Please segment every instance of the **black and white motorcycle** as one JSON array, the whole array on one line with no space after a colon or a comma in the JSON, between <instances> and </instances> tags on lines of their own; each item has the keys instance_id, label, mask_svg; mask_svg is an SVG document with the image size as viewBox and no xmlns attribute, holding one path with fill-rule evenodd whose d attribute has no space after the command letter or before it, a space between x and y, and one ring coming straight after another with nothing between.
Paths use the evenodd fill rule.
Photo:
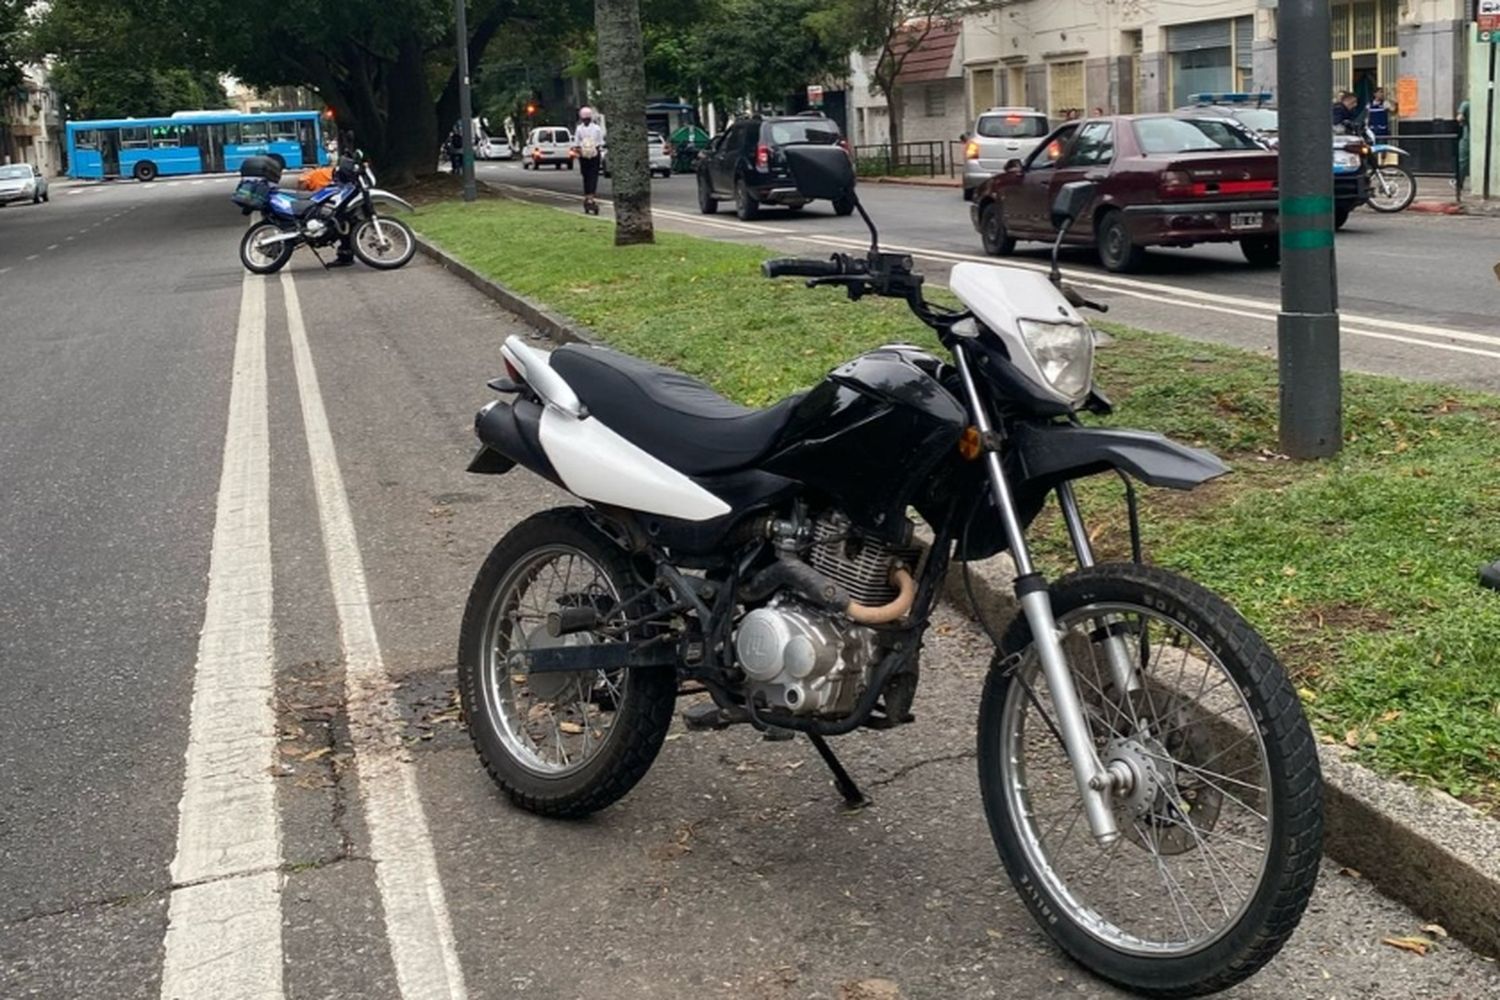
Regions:
<instances>
[{"instance_id":1,"label":"black and white motorcycle","mask_svg":"<svg viewBox=\"0 0 1500 1000\"><path fill-rule=\"evenodd\" d=\"M962 262L950 275L960 311L927 303L910 257L883 251L863 206L873 239L868 256L767 261L765 275L900 299L938 335L951 360L905 344L882 347L843 364L810 390L762 411L739 408L691 377L601 348L571 345L546 353L512 337L502 348L507 374L490 385L509 396L479 411L473 472L500 474L522 465L587 503L532 515L500 540L477 575L462 622L460 688L472 739L491 775L517 806L545 816L577 817L610 805L642 778L663 744L679 695L708 694L683 715L690 728L749 724L771 735L807 734L851 805L864 797L824 740L859 728L890 729L911 721L924 633L949 565L1010 553L1019 609L1006 629L990 631L997 648L979 706L978 773L993 839L1015 886L1043 928L1073 957L1106 979L1148 993L1178 996L1219 990L1252 974L1275 954L1297 925L1315 883L1321 843L1321 781L1315 746L1294 689L1268 645L1232 607L1194 582L1142 562L1133 488L1127 491L1135 561L1097 563L1072 480L1101 473L1187 490L1228 471L1214 456L1151 433L1088 426L1078 415L1111 410L1092 382L1094 335L1076 309L1093 306L1054 274ZM797 186L810 199L855 199L853 166L839 147L794 146L785 151ZM1055 497L1079 568L1052 582L1034 568L1025 529ZM1060 230L1086 210L1095 186L1080 181L1063 187L1052 215Z\"/></svg>"}]
</instances>

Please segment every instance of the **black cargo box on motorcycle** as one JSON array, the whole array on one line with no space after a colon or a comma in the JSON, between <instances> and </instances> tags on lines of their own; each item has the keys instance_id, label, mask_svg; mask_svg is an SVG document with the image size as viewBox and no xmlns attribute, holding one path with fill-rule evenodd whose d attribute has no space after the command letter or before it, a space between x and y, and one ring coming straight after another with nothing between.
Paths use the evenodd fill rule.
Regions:
<instances>
[{"instance_id":1,"label":"black cargo box on motorcycle","mask_svg":"<svg viewBox=\"0 0 1500 1000\"><path fill-rule=\"evenodd\" d=\"M257 156L246 157L241 166L239 172L241 177L263 179L275 184L280 182L284 168L283 163L277 158L269 156Z\"/></svg>"}]
</instances>

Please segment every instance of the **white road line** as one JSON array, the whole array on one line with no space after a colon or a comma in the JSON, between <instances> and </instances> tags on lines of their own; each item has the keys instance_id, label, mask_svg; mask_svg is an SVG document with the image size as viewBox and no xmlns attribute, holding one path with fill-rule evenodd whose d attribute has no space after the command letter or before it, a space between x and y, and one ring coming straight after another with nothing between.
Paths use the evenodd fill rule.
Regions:
<instances>
[{"instance_id":1,"label":"white road line","mask_svg":"<svg viewBox=\"0 0 1500 1000\"><path fill-rule=\"evenodd\" d=\"M6 267L4 268L0 268L0 276L8 272L13 268L9 267Z\"/></svg>"},{"instance_id":2,"label":"white road line","mask_svg":"<svg viewBox=\"0 0 1500 1000\"><path fill-rule=\"evenodd\" d=\"M59 248L59 244L53 244L46 247L44 252L54 250Z\"/></svg>"},{"instance_id":3,"label":"white road line","mask_svg":"<svg viewBox=\"0 0 1500 1000\"><path fill-rule=\"evenodd\" d=\"M248 274L244 278L204 619L195 673L176 855L171 871L172 882L161 991L162 1000L282 997L280 840L274 780L269 771L276 761L269 488L265 280Z\"/></svg>"},{"instance_id":4,"label":"white road line","mask_svg":"<svg viewBox=\"0 0 1500 1000\"><path fill-rule=\"evenodd\" d=\"M404 726L395 704L394 687L387 673L373 621L365 572L292 274L281 274L297 382L329 570L345 659L345 688L356 764L390 948L401 996L407 1000L462 1000L467 994L432 844L416 782L416 773L401 738Z\"/></svg>"},{"instance_id":5,"label":"white road line","mask_svg":"<svg viewBox=\"0 0 1500 1000\"><path fill-rule=\"evenodd\" d=\"M1276 323L1280 303L1200 292L1063 268L1063 273L1072 283L1133 298ZM1493 356L1492 352L1463 347L1443 340L1500 346L1500 337L1467 331L1384 319L1340 311L1341 331L1348 334L1418 344L1458 353ZM1048 266L1028 261L1008 260L907 246L885 245L884 249L895 250L946 263L970 261L1047 272ZM834 236L804 237L794 235L791 240L864 251L868 246L860 241ZM1370 327L1438 339L1417 339L1376 332Z\"/></svg>"},{"instance_id":6,"label":"white road line","mask_svg":"<svg viewBox=\"0 0 1500 1000\"><path fill-rule=\"evenodd\" d=\"M37 254L31 254L24 259L27 261L32 261L37 259L41 255Z\"/></svg>"},{"instance_id":7,"label":"white road line","mask_svg":"<svg viewBox=\"0 0 1500 1000\"><path fill-rule=\"evenodd\" d=\"M75 236L70 235L65 238L64 242L69 242L74 240Z\"/></svg>"},{"instance_id":8,"label":"white road line","mask_svg":"<svg viewBox=\"0 0 1500 1000\"><path fill-rule=\"evenodd\" d=\"M78 195L82 193L84 189L71 189L66 192L66 194L71 195Z\"/></svg>"}]
</instances>

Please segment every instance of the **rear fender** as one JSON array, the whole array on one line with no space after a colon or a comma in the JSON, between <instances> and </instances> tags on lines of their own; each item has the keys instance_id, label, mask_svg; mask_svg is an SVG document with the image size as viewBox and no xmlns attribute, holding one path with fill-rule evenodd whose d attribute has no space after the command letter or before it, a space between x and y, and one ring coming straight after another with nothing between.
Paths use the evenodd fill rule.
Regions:
<instances>
[{"instance_id":1,"label":"rear fender","mask_svg":"<svg viewBox=\"0 0 1500 1000\"><path fill-rule=\"evenodd\" d=\"M1031 423L1017 425L1012 432L1011 442L1015 458L1019 463L1023 490L1044 492L1063 482L1117 469L1148 485L1187 491L1229 472L1229 467L1209 452L1181 444L1153 432L1091 428L1062 424Z\"/></svg>"}]
</instances>

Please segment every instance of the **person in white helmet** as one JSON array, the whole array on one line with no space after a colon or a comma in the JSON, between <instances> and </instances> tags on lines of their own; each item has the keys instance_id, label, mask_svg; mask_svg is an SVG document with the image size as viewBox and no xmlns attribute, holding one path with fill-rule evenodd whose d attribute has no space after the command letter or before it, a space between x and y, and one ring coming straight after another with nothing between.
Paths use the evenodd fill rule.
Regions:
<instances>
[{"instance_id":1,"label":"person in white helmet","mask_svg":"<svg viewBox=\"0 0 1500 1000\"><path fill-rule=\"evenodd\" d=\"M598 215L598 206L595 197L601 165L601 159L605 145L605 129L595 121L591 107L585 106L579 110L579 122L574 131L573 142L574 151L578 158L584 187L584 211L589 214Z\"/></svg>"}]
</instances>

